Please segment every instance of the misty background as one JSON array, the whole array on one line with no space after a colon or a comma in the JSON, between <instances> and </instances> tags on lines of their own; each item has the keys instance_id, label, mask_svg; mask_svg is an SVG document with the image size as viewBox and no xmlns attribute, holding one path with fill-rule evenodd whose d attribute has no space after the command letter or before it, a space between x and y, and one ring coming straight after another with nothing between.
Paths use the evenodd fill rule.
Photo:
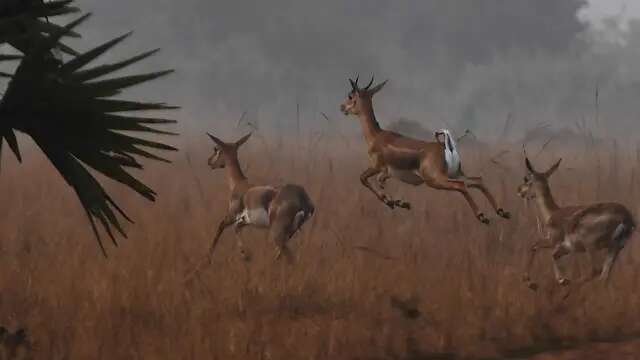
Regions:
<instances>
[{"instance_id":1,"label":"misty background","mask_svg":"<svg viewBox=\"0 0 640 360\"><path fill-rule=\"evenodd\" d=\"M180 132L211 130L228 137L247 130L234 130L242 113L246 112L245 119L265 131L296 132L298 112L301 131L325 131L360 132L356 120L346 118L337 110L350 88L346 78L359 74L363 84L374 74L377 80L389 79L389 83L373 102L380 122L385 126L401 118L416 121L430 129L448 126L458 132L468 128L485 140L504 135L515 138L544 122L559 128L575 128L584 123L610 136L634 136L640 120L640 19L640 5L632 0L427 0L423 1L341 0L309 1L303 0L237 1L201 0L141 0L119 1L77 0L77 5L95 15L79 29L84 38L71 43L80 49L95 45L133 29L135 35L100 60L113 61L157 46L163 52L135 68L136 72L175 67L175 75L129 91L129 95L183 106L174 116L181 120ZM596 87L600 96L597 120L595 114ZM506 118L511 118L508 132L504 132ZM319 113L324 112L332 121L325 120Z\"/></svg>"}]
</instances>

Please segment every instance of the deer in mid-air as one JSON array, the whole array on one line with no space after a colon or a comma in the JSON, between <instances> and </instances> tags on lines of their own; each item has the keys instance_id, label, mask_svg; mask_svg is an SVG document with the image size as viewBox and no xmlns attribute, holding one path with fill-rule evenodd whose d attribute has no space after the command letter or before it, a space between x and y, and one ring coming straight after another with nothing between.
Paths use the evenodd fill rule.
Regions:
<instances>
[{"instance_id":1,"label":"deer in mid-air","mask_svg":"<svg viewBox=\"0 0 640 360\"><path fill-rule=\"evenodd\" d=\"M551 249L555 277L559 285L567 286L570 282L563 273L559 263L560 258L571 253L586 252L591 259L592 274L583 281L589 281L594 279L599 275L601 280L606 282L619 253L623 248L635 229L635 222L629 210L621 204L615 203L601 203L579 206L559 207L555 201L549 186L549 177L558 169L561 159L545 172L539 172L535 170L529 159L525 156L525 163L527 171L523 184L518 187L518 196L528 200L534 200L543 224L543 237L535 242L528 253L523 281L533 290L537 289L537 284L530 279L529 273L538 249ZM596 266L595 257L600 251L606 251L607 255L601 268Z\"/></svg>"},{"instance_id":2,"label":"deer in mid-air","mask_svg":"<svg viewBox=\"0 0 640 360\"><path fill-rule=\"evenodd\" d=\"M416 186L424 184L435 189L459 192L463 195L479 221L488 225L489 220L480 210L467 189L471 188L479 190L484 194L498 215L506 219L510 218L510 214L498 206L493 196L488 190L479 177L466 177L461 168L457 169L458 177L454 178L450 176L445 159L445 144L438 140L438 133L435 141L430 142L415 139L382 129L377 121L372 104L372 97L383 88L387 80L372 87L373 78L365 88L358 87L358 80L349 79L351 89L346 100L340 106L341 111L346 115L356 116L360 121L367 146L370 165L360 176L361 183L368 189L382 202L392 209L398 207L407 209L411 207L408 202L392 198L384 192L384 182L389 178L395 178L405 183ZM374 188L368 179L376 175L380 189Z\"/></svg>"},{"instance_id":3,"label":"deer in mid-air","mask_svg":"<svg viewBox=\"0 0 640 360\"><path fill-rule=\"evenodd\" d=\"M250 184L242 170L238 158L238 150L249 138L251 133L232 143L227 143L212 135L208 134L215 145L213 153L207 161L212 170L224 168L231 193L227 213L220 222L210 249L209 256L210 260L219 239L226 228L233 225L241 254L246 260L249 256L244 248L240 234L241 229L246 226L269 229L269 238L276 246L275 258L279 259L283 253L289 262L292 258L287 246L288 242L314 213L315 209L313 204L304 188L293 184L287 184L280 186L258 186Z\"/></svg>"}]
</instances>

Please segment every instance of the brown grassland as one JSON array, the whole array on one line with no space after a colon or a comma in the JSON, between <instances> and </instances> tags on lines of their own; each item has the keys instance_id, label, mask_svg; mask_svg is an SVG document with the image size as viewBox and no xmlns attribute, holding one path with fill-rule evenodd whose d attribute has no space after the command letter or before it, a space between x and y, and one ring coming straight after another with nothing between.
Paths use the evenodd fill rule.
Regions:
<instances>
[{"instance_id":1,"label":"brown grassland","mask_svg":"<svg viewBox=\"0 0 640 360\"><path fill-rule=\"evenodd\" d=\"M514 191L525 173L518 145L492 145L490 150L462 152L467 174L482 173L490 189L514 216L508 221L496 218L479 193L472 193L493 221L489 227L478 223L460 195L389 181L388 191L411 201L413 210L388 210L360 185L358 175L366 166L366 149L359 138L349 142L306 141L290 146L268 146L255 136L240 153L244 168L253 182L294 182L306 186L317 208L316 215L291 243L297 261L292 265L273 261L273 248L263 231L248 229L243 237L254 258L248 263L240 259L231 230L225 234L211 264L188 284L182 278L207 251L215 226L226 210L228 191L223 174L206 168L209 143L197 142L172 155L173 165L151 165L141 176L161 195L155 204L147 203L115 183L106 185L137 224L127 226L129 239L123 239L118 248L108 245L109 259L101 257L84 214L73 193L39 152L28 152L21 166L4 152L0 182L0 322L11 329L24 326L32 340L34 357L40 359L415 359L448 358L526 358L542 351L593 342L632 339L640 334L637 312L640 307L640 248L635 235L617 263L608 288L596 282L575 291L563 302L563 291L552 282L550 255L542 251L531 274L542 286L535 294L520 282L525 253L537 234L532 208L527 209ZM542 168L561 154L565 161L550 183L560 204L607 200L620 201L638 215L640 163L634 151L605 146L594 150L544 151L535 161ZM581 255L565 260L573 279L586 271L587 261ZM511 152L491 161L493 156L506 149Z\"/></svg>"}]
</instances>

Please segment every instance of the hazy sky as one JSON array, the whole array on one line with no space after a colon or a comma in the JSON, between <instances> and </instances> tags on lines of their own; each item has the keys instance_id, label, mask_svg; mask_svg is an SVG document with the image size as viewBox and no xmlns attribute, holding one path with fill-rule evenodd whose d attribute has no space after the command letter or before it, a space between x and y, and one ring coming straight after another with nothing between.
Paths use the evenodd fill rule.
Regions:
<instances>
[{"instance_id":1,"label":"hazy sky","mask_svg":"<svg viewBox=\"0 0 640 360\"><path fill-rule=\"evenodd\" d=\"M595 86L600 88L603 115L616 127L637 124L636 114L640 113L640 25L632 25L618 36L624 38L624 44L604 44L590 29L589 21L600 22L603 18L623 14L625 18L640 17L640 0L590 0L588 5L586 0L323 0L132 0L126 1L78 0L77 5L95 15L79 29L83 36L78 47L99 43L132 29L135 36L101 60L110 61L160 46L162 53L136 68L143 71L174 67L178 71L167 79L131 91L133 95L182 105L184 109L177 114L185 128L227 131L234 126L241 113L247 110L249 119L265 128L288 130L295 123L296 107L299 103L303 130L312 130L328 126L318 113L324 112L344 128L357 131L357 124L341 115L337 108L349 89L347 78L358 73L365 82L374 72L377 79L390 79L389 84L375 99L376 110L383 125L404 116L430 127L449 126L457 129L470 128L489 137L502 124L508 113L513 113L517 128L524 129L545 121L570 126L591 113Z\"/></svg>"},{"instance_id":2,"label":"hazy sky","mask_svg":"<svg viewBox=\"0 0 640 360\"><path fill-rule=\"evenodd\" d=\"M582 16L586 19L596 22L600 21L603 18L611 16L621 16L627 20L631 18L640 18L640 1L636 0L589 0L589 6L583 10Z\"/></svg>"}]
</instances>

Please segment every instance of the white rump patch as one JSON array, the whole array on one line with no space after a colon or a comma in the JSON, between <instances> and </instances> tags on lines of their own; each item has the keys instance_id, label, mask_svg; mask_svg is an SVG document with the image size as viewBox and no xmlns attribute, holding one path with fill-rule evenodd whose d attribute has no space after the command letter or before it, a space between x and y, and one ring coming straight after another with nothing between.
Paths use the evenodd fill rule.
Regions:
<instances>
[{"instance_id":1,"label":"white rump patch","mask_svg":"<svg viewBox=\"0 0 640 360\"><path fill-rule=\"evenodd\" d=\"M457 178L461 175L460 172L461 162L459 154L457 150L456 142L451 133L448 129L441 129L436 132L436 138L439 134L444 136L444 143L445 147L444 152L447 169L447 173L449 178Z\"/></svg>"},{"instance_id":2,"label":"white rump patch","mask_svg":"<svg viewBox=\"0 0 640 360\"><path fill-rule=\"evenodd\" d=\"M268 213L266 209L262 208L255 209L246 209L238 216L237 221L245 224L252 225L260 227L268 227L270 223Z\"/></svg>"}]
</instances>

